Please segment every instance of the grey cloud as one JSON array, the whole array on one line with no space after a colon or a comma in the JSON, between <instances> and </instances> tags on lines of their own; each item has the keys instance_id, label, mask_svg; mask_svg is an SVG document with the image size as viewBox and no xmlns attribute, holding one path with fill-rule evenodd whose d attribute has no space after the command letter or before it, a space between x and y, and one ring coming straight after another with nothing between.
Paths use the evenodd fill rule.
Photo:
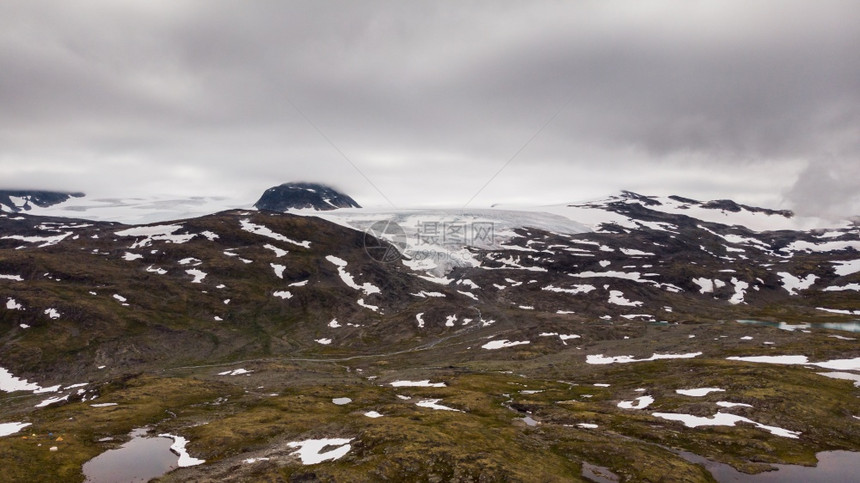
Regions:
<instances>
[{"instance_id":1,"label":"grey cloud","mask_svg":"<svg viewBox=\"0 0 860 483\"><path fill-rule=\"evenodd\" d=\"M119 183L138 188L142 177L151 185L250 191L295 178L337 182L359 192L369 188L303 117L303 113L380 186L410 203L437 196L435 186L454 184L454 191L474 192L568 100L556 119L511 164L523 171L506 171L489 187L484 203L516 190L547 195L548 176L579 184L589 169L607 193L636 183L650 187L674 178L669 171L683 169L691 175L663 189L696 197L702 184L689 181L719 168L754 169L754 165L819 158L824 151L855 160L860 153L860 59L853 53L860 42L860 7L849 1L793 1L654 3L632 5L628 2L263 2L10 2L0 5L0 157L9 184L78 182L75 189L96 190ZM724 197L761 198L759 190L780 195L792 184L725 187ZM53 176L51 166L73 163L76 176ZM560 182L551 197L565 196ZM540 166L543 172L528 174L528 166Z\"/></svg>"},{"instance_id":2,"label":"grey cloud","mask_svg":"<svg viewBox=\"0 0 860 483\"><path fill-rule=\"evenodd\" d=\"M858 180L860 180L860 162L857 158L851 159L845 159L832 156L826 156L809 162L807 166L800 174L796 182L786 193L786 199L798 214L810 215L843 216L847 213L856 214L860 213L860 190L858 190Z\"/></svg>"}]
</instances>

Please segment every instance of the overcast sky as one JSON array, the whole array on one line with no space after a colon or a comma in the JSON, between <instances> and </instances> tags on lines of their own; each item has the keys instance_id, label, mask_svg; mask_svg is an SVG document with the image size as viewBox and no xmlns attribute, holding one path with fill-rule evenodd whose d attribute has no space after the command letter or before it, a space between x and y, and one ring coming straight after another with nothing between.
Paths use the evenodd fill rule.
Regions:
<instances>
[{"instance_id":1,"label":"overcast sky","mask_svg":"<svg viewBox=\"0 0 860 483\"><path fill-rule=\"evenodd\" d=\"M368 206L464 205L478 207L498 203L542 204L596 198L625 189L651 194L678 194L701 199L730 198L749 203L821 214L860 214L860 2L771 0L439 2L213 1L55 1L16 0L0 2L0 187L86 191L91 196L156 194L226 196L253 201L269 186L296 179L332 183Z\"/></svg>"}]
</instances>

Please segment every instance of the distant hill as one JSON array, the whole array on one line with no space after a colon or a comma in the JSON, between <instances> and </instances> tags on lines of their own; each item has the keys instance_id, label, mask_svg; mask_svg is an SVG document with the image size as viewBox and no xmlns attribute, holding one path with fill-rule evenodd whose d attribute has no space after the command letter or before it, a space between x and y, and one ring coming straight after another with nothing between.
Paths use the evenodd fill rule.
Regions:
<instances>
[{"instance_id":1,"label":"distant hill","mask_svg":"<svg viewBox=\"0 0 860 483\"><path fill-rule=\"evenodd\" d=\"M84 197L85 193L76 193L45 191L21 190L0 190L0 211L10 211L14 212L27 211L31 210L33 205L44 208L46 208L66 201L72 197Z\"/></svg>"},{"instance_id":2,"label":"distant hill","mask_svg":"<svg viewBox=\"0 0 860 483\"><path fill-rule=\"evenodd\" d=\"M342 208L361 208L359 204L350 197L328 186L312 183L286 183L267 190L254 206L261 210L284 212L290 209L312 209L320 211L327 211Z\"/></svg>"}]
</instances>

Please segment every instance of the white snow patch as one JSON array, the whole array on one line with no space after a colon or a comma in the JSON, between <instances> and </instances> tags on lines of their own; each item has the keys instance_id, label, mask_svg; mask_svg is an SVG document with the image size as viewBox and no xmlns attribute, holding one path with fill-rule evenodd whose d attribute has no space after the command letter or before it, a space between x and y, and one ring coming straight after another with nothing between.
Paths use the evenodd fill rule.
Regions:
<instances>
[{"instance_id":1,"label":"white snow patch","mask_svg":"<svg viewBox=\"0 0 860 483\"><path fill-rule=\"evenodd\" d=\"M325 257L329 262L337 266L338 272L343 282L348 286L356 290L362 291L365 295L369 295L382 292L379 288L369 282L359 285L356 283L352 275L345 270L347 263L346 261L335 256L330 255Z\"/></svg>"},{"instance_id":2,"label":"white snow patch","mask_svg":"<svg viewBox=\"0 0 860 483\"><path fill-rule=\"evenodd\" d=\"M710 293L714 291L714 285L713 280L702 277L692 279L693 283L694 283L700 287L699 292L701 294Z\"/></svg>"},{"instance_id":3,"label":"white snow patch","mask_svg":"<svg viewBox=\"0 0 860 483\"><path fill-rule=\"evenodd\" d=\"M851 249L860 251L860 241L856 240L848 241L836 241L813 243L803 240L799 240L793 242L782 250L790 252L795 252L800 251L818 253L835 251L840 250L847 250Z\"/></svg>"},{"instance_id":4,"label":"white snow patch","mask_svg":"<svg viewBox=\"0 0 860 483\"><path fill-rule=\"evenodd\" d=\"M287 286L292 287L303 287L307 285L309 281L310 280L305 280L303 281L302 281L291 283Z\"/></svg>"},{"instance_id":5,"label":"white snow patch","mask_svg":"<svg viewBox=\"0 0 860 483\"><path fill-rule=\"evenodd\" d=\"M0 239L9 239L22 241L28 243L43 243L37 247L41 248L56 245L67 237L73 234L70 232L62 234L49 237L30 236L12 235L0 237Z\"/></svg>"},{"instance_id":6,"label":"white snow patch","mask_svg":"<svg viewBox=\"0 0 860 483\"><path fill-rule=\"evenodd\" d=\"M423 328L425 324L425 322L423 318L424 313L423 312L421 313L416 314L416 319L419 328Z\"/></svg>"},{"instance_id":7,"label":"white snow patch","mask_svg":"<svg viewBox=\"0 0 860 483\"><path fill-rule=\"evenodd\" d=\"M271 458L264 457L261 457L257 458L249 458L242 461L243 464L253 464L259 461L269 461L270 459Z\"/></svg>"},{"instance_id":8,"label":"white snow patch","mask_svg":"<svg viewBox=\"0 0 860 483\"><path fill-rule=\"evenodd\" d=\"M115 235L123 237L140 237L129 247L132 249L147 247L156 241L163 241L176 244L181 244L186 243L195 237L197 234L174 234L176 231L185 228L181 225L154 225L152 226L145 226L135 227L115 232Z\"/></svg>"},{"instance_id":9,"label":"white snow patch","mask_svg":"<svg viewBox=\"0 0 860 483\"><path fill-rule=\"evenodd\" d=\"M122 258L127 261L132 261L143 258L143 255L133 253L129 252L125 252L125 253Z\"/></svg>"},{"instance_id":10,"label":"white snow patch","mask_svg":"<svg viewBox=\"0 0 860 483\"><path fill-rule=\"evenodd\" d=\"M623 292L618 290L611 290L608 302L616 305L625 306L638 307L644 304L640 301L631 301L625 298Z\"/></svg>"},{"instance_id":11,"label":"white snow patch","mask_svg":"<svg viewBox=\"0 0 860 483\"><path fill-rule=\"evenodd\" d=\"M185 271L186 273L193 276L194 278L191 283L202 283L202 281L208 274L198 269L190 269Z\"/></svg>"},{"instance_id":12,"label":"white snow patch","mask_svg":"<svg viewBox=\"0 0 860 483\"><path fill-rule=\"evenodd\" d=\"M9 435L14 434L31 425L33 423L14 422L9 423L0 423L0 437L8 436Z\"/></svg>"},{"instance_id":13,"label":"white snow patch","mask_svg":"<svg viewBox=\"0 0 860 483\"><path fill-rule=\"evenodd\" d=\"M844 276L859 272L860 272L860 258L855 260L841 261L835 261L831 262L834 266L834 273L840 276Z\"/></svg>"},{"instance_id":14,"label":"white snow patch","mask_svg":"<svg viewBox=\"0 0 860 483\"><path fill-rule=\"evenodd\" d=\"M598 425L597 424L589 423L579 423L578 422L577 427L585 429L597 429Z\"/></svg>"},{"instance_id":15,"label":"white snow patch","mask_svg":"<svg viewBox=\"0 0 860 483\"><path fill-rule=\"evenodd\" d=\"M390 386L395 387L434 387L438 388L447 386L445 382L431 383L430 380L415 381L405 380L399 380L390 383Z\"/></svg>"},{"instance_id":16,"label":"white snow patch","mask_svg":"<svg viewBox=\"0 0 860 483\"><path fill-rule=\"evenodd\" d=\"M477 296L469 292L458 290L457 291L458 293L468 297L472 299L477 301L479 300Z\"/></svg>"},{"instance_id":17,"label":"white snow patch","mask_svg":"<svg viewBox=\"0 0 860 483\"><path fill-rule=\"evenodd\" d=\"M376 411L369 411L364 413L364 417L365 416L369 418L373 418L373 419L382 417L384 416L380 413Z\"/></svg>"},{"instance_id":18,"label":"white snow patch","mask_svg":"<svg viewBox=\"0 0 860 483\"><path fill-rule=\"evenodd\" d=\"M67 401L70 395L71 394L67 394L63 396L57 396L46 399L41 402L34 407L39 408L48 406L48 405L63 401Z\"/></svg>"},{"instance_id":19,"label":"white snow patch","mask_svg":"<svg viewBox=\"0 0 860 483\"><path fill-rule=\"evenodd\" d=\"M718 401L716 404L717 406L726 408L741 407L753 407L752 405L744 403L737 403L725 401Z\"/></svg>"},{"instance_id":20,"label":"white snow patch","mask_svg":"<svg viewBox=\"0 0 860 483\"><path fill-rule=\"evenodd\" d=\"M556 287L552 285L547 286L542 288L542 290L560 293L565 293L574 295L582 293L585 294L597 289L595 286L587 284L582 284L580 285L575 285L570 288L566 288Z\"/></svg>"},{"instance_id":21,"label":"white snow patch","mask_svg":"<svg viewBox=\"0 0 860 483\"><path fill-rule=\"evenodd\" d=\"M379 312L379 307L365 303L364 299L362 298L361 298L357 300L357 304L360 306L367 308L375 312Z\"/></svg>"},{"instance_id":22,"label":"white snow patch","mask_svg":"<svg viewBox=\"0 0 860 483\"><path fill-rule=\"evenodd\" d=\"M483 349L490 350L495 350L503 348L513 347L513 346L530 344L530 341L508 341L506 338L501 340L497 340L491 341L481 346Z\"/></svg>"},{"instance_id":23,"label":"white snow patch","mask_svg":"<svg viewBox=\"0 0 860 483\"><path fill-rule=\"evenodd\" d=\"M290 442L286 444L291 448L299 448L292 454L298 456L301 460L302 464L307 465L317 464L326 461L336 460L341 458L351 450L350 439L340 438L329 438L327 439L312 439L296 442ZM336 448L322 453L323 448L337 446Z\"/></svg>"},{"instance_id":24,"label":"white snow patch","mask_svg":"<svg viewBox=\"0 0 860 483\"><path fill-rule=\"evenodd\" d=\"M288 251L282 249L270 244L265 244L264 247L274 252L276 257L279 258L284 256L288 254Z\"/></svg>"},{"instance_id":25,"label":"white snow patch","mask_svg":"<svg viewBox=\"0 0 860 483\"><path fill-rule=\"evenodd\" d=\"M664 419L684 422L687 427L693 428L701 426L733 426L739 422L744 422L752 424L761 429L767 430L772 434L778 436L796 439L801 433L759 423L744 417L728 413L718 412L713 417L700 417L688 414L672 413L662 413L656 412L651 415Z\"/></svg>"},{"instance_id":26,"label":"white snow patch","mask_svg":"<svg viewBox=\"0 0 860 483\"><path fill-rule=\"evenodd\" d=\"M59 319L61 315L59 311L57 309L53 308L49 308L44 311L44 314L48 316L50 319L54 320Z\"/></svg>"},{"instance_id":27,"label":"white snow patch","mask_svg":"<svg viewBox=\"0 0 860 483\"><path fill-rule=\"evenodd\" d=\"M339 398L334 398L332 399L332 403L336 405L346 405L352 402L352 399L347 397L341 397Z\"/></svg>"},{"instance_id":28,"label":"white snow patch","mask_svg":"<svg viewBox=\"0 0 860 483\"><path fill-rule=\"evenodd\" d=\"M96 404L92 404L89 406L96 408L100 408L116 406L119 404L117 403L100 403Z\"/></svg>"},{"instance_id":29,"label":"white snow patch","mask_svg":"<svg viewBox=\"0 0 860 483\"><path fill-rule=\"evenodd\" d=\"M253 371L249 371L243 368L238 369L225 371L217 374L220 376L233 376L240 375L249 374Z\"/></svg>"},{"instance_id":30,"label":"white snow patch","mask_svg":"<svg viewBox=\"0 0 860 483\"><path fill-rule=\"evenodd\" d=\"M697 388L693 389L677 389L675 392L682 395L694 397L702 397L712 392L725 392L725 390L720 388Z\"/></svg>"},{"instance_id":31,"label":"white snow patch","mask_svg":"<svg viewBox=\"0 0 860 483\"><path fill-rule=\"evenodd\" d=\"M331 319L333 320L329 322L328 326L331 328L339 328L343 326L335 319Z\"/></svg>"},{"instance_id":32,"label":"white snow patch","mask_svg":"<svg viewBox=\"0 0 860 483\"><path fill-rule=\"evenodd\" d=\"M186 449L186 446L188 442L184 437L163 433L158 435L159 437L172 438L174 441L170 448L172 451L179 455L178 467L187 467L199 465L206 462L205 460L194 458L189 455Z\"/></svg>"},{"instance_id":33,"label":"white snow patch","mask_svg":"<svg viewBox=\"0 0 860 483\"><path fill-rule=\"evenodd\" d=\"M652 256L656 255L654 253L641 251L636 249L620 248L620 251L624 254L630 256Z\"/></svg>"},{"instance_id":34,"label":"white snow patch","mask_svg":"<svg viewBox=\"0 0 860 483\"><path fill-rule=\"evenodd\" d=\"M463 279L458 281L457 282L458 285L465 285L475 290L479 290L481 288L476 283L469 279Z\"/></svg>"},{"instance_id":35,"label":"white snow patch","mask_svg":"<svg viewBox=\"0 0 860 483\"><path fill-rule=\"evenodd\" d=\"M150 273L155 273L159 275L165 275L167 272L167 270L160 268L155 267L151 265L150 266L146 268L146 271Z\"/></svg>"},{"instance_id":36,"label":"white snow patch","mask_svg":"<svg viewBox=\"0 0 860 483\"><path fill-rule=\"evenodd\" d=\"M638 397L632 401L622 401L617 404L618 407L624 409L637 409L635 410L643 409L647 407L655 401L652 396L645 395Z\"/></svg>"},{"instance_id":37,"label":"white snow patch","mask_svg":"<svg viewBox=\"0 0 860 483\"><path fill-rule=\"evenodd\" d=\"M274 291L273 296L281 298L287 300L287 299L291 299L294 295L289 291Z\"/></svg>"},{"instance_id":38,"label":"white snow patch","mask_svg":"<svg viewBox=\"0 0 860 483\"><path fill-rule=\"evenodd\" d=\"M860 387L860 374L851 373L845 372L820 372L816 374L828 377L837 379L848 380L854 381L854 387Z\"/></svg>"},{"instance_id":39,"label":"white snow patch","mask_svg":"<svg viewBox=\"0 0 860 483\"><path fill-rule=\"evenodd\" d=\"M814 284L817 278L815 274L810 274L803 278L799 278L788 272L778 272L777 274L782 279L781 284L790 295L797 295L799 290L806 290Z\"/></svg>"},{"instance_id":40,"label":"white snow patch","mask_svg":"<svg viewBox=\"0 0 860 483\"><path fill-rule=\"evenodd\" d=\"M417 406L437 410L441 410L458 412L462 412L464 411L453 408L439 404L437 403L442 399L426 399L428 400L423 400L416 403Z\"/></svg>"},{"instance_id":41,"label":"white snow patch","mask_svg":"<svg viewBox=\"0 0 860 483\"><path fill-rule=\"evenodd\" d=\"M122 303L128 302L126 301L128 300L124 297L118 294L113 294L112 297L116 300Z\"/></svg>"},{"instance_id":42,"label":"white snow patch","mask_svg":"<svg viewBox=\"0 0 860 483\"><path fill-rule=\"evenodd\" d=\"M739 357L729 357L726 359L746 362L763 363L794 365L808 365L815 366L827 369L860 371L860 357L851 359L839 359L813 363L808 361L807 356L799 355L783 355L781 356L761 356Z\"/></svg>"},{"instance_id":43,"label":"white snow patch","mask_svg":"<svg viewBox=\"0 0 860 483\"><path fill-rule=\"evenodd\" d=\"M23 311L24 307L14 299L9 297L6 304L6 308L10 310L18 310Z\"/></svg>"},{"instance_id":44,"label":"white snow patch","mask_svg":"<svg viewBox=\"0 0 860 483\"><path fill-rule=\"evenodd\" d=\"M823 289L823 291L827 292L836 291L860 291L860 283L850 283L843 286L830 286Z\"/></svg>"},{"instance_id":45,"label":"white snow patch","mask_svg":"<svg viewBox=\"0 0 860 483\"><path fill-rule=\"evenodd\" d=\"M642 362L649 361L669 359L687 359L694 358L702 354L702 352L694 352L696 353L674 354L662 354L654 353L651 357L643 359L636 359L629 355L619 356L604 356L603 354L589 355L586 358L586 363L591 364L601 364L624 363Z\"/></svg>"},{"instance_id":46,"label":"white snow patch","mask_svg":"<svg viewBox=\"0 0 860 483\"><path fill-rule=\"evenodd\" d=\"M315 339L315 343L316 342L322 345L329 345L332 343L332 339L328 338L322 338L320 339Z\"/></svg>"},{"instance_id":47,"label":"white snow patch","mask_svg":"<svg viewBox=\"0 0 860 483\"><path fill-rule=\"evenodd\" d=\"M816 307L817 310L825 311L831 313L846 315L860 315L860 310L853 310L835 309L820 307Z\"/></svg>"},{"instance_id":48,"label":"white snow patch","mask_svg":"<svg viewBox=\"0 0 860 483\"><path fill-rule=\"evenodd\" d=\"M748 282L741 281L734 277L732 277L731 281L735 288L735 292L730 299L729 302L736 305L744 302L746 290L749 286Z\"/></svg>"},{"instance_id":49,"label":"white snow patch","mask_svg":"<svg viewBox=\"0 0 860 483\"><path fill-rule=\"evenodd\" d=\"M39 391L43 389L38 384L29 382L28 381L14 376L7 369L0 367L0 391L8 392L21 391Z\"/></svg>"},{"instance_id":50,"label":"white snow patch","mask_svg":"<svg viewBox=\"0 0 860 483\"><path fill-rule=\"evenodd\" d=\"M19 282L24 281L22 277L18 275L10 275L0 274L0 280L4 280L19 281Z\"/></svg>"},{"instance_id":51,"label":"white snow patch","mask_svg":"<svg viewBox=\"0 0 860 483\"><path fill-rule=\"evenodd\" d=\"M240 220L241 228L245 231L258 235L270 238L279 241L281 241L305 248L310 248L310 241L302 241L300 242L289 238L273 231L267 227L253 223L248 219Z\"/></svg>"},{"instance_id":52,"label":"white snow patch","mask_svg":"<svg viewBox=\"0 0 860 483\"><path fill-rule=\"evenodd\" d=\"M285 270L287 267L284 265L277 264L273 263L270 263L270 265L273 269L275 274L278 278L283 279L283 274Z\"/></svg>"}]
</instances>

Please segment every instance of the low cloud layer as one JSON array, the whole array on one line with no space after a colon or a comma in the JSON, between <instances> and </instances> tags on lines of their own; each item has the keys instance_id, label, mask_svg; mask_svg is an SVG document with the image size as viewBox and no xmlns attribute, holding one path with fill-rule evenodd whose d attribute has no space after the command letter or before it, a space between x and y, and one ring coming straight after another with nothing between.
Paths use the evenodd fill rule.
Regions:
<instances>
[{"instance_id":1,"label":"low cloud layer","mask_svg":"<svg viewBox=\"0 0 860 483\"><path fill-rule=\"evenodd\" d=\"M323 181L340 186L366 205L462 204L478 193L472 204L561 202L608 194L621 189L704 198L726 198L830 215L858 214L860 145L860 5L850 1L674 2L298 2L143 1L7 2L0 5L0 186L79 190L96 194L183 193L253 198L269 186L294 179Z\"/></svg>"}]
</instances>

